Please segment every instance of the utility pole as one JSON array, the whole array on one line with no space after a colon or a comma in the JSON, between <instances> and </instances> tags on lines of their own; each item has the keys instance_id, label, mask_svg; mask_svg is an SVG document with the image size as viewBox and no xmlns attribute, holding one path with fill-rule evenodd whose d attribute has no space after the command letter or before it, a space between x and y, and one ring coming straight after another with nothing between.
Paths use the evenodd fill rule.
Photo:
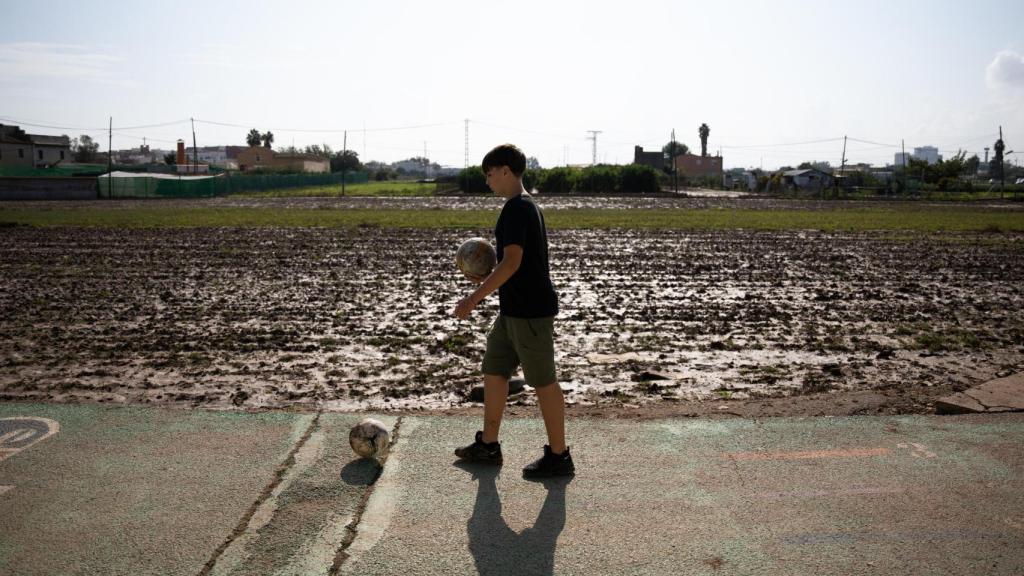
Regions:
<instances>
[{"instance_id":1,"label":"utility pole","mask_svg":"<svg viewBox=\"0 0 1024 576\"><path fill-rule=\"evenodd\" d=\"M848 136L844 135L844 142L841 163L840 175L845 177L845 165L846 159L845 155L847 144L847 137ZM836 197L838 197L838 178L834 178L834 188Z\"/></svg>"},{"instance_id":2,"label":"utility pole","mask_svg":"<svg viewBox=\"0 0 1024 576\"><path fill-rule=\"evenodd\" d=\"M342 196L344 197L346 194L346 183L347 161L347 129L343 134L343 142L342 165Z\"/></svg>"},{"instance_id":3,"label":"utility pole","mask_svg":"<svg viewBox=\"0 0 1024 576\"><path fill-rule=\"evenodd\" d=\"M112 115L109 120L108 137L108 198L112 197L112 123Z\"/></svg>"},{"instance_id":4,"label":"utility pole","mask_svg":"<svg viewBox=\"0 0 1024 576\"><path fill-rule=\"evenodd\" d=\"M673 176L673 184L674 192L678 195L678 171L676 161L676 144L675 131L673 127L671 134L670 145L670 159Z\"/></svg>"},{"instance_id":5,"label":"utility pole","mask_svg":"<svg viewBox=\"0 0 1024 576\"><path fill-rule=\"evenodd\" d=\"M192 122L193 144L193 172L194 174L198 172L198 151L197 146L196 135L194 125L194 119L190 119Z\"/></svg>"},{"instance_id":6,"label":"utility pole","mask_svg":"<svg viewBox=\"0 0 1024 576\"><path fill-rule=\"evenodd\" d=\"M907 158L905 150L905 140L901 139L901 149L902 151L901 158L903 166L903 179L904 185L903 194L907 194Z\"/></svg>"},{"instance_id":7,"label":"utility pole","mask_svg":"<svg viewBox=\"0 0 1024 576\"><path fill-rule=\"evenodd\" d=\"M604 131L587 130L592 135L587 138L592 140L592 165L596 165L597 161L597 135Z\"/></svg>"},{"instance_id":8,"label":"utility pole","mask_svg":"<svg viewBox=\"0 0 1024 576\"><path fill-rule=\"evenodd\" d=\"M999 139L996 145L997 155L999 161L1000 179L1000 197L1002 197L1002 192L1005 187L1004 151L1005 145L1003 139L1002 127L1000 125L999 130Z\"/></svg>"},{"instance_id":9,"label":"utility pole","mask_svg":"<svg viewBox=\"0 0 1024 576\"><path fill-rule=\"evenodd\" d=\"M465 157L464 164L464 168L469 168L469 120L468 118L464 120L465 127L464 130L464 151Z\"/></svg>"}]
</instances>

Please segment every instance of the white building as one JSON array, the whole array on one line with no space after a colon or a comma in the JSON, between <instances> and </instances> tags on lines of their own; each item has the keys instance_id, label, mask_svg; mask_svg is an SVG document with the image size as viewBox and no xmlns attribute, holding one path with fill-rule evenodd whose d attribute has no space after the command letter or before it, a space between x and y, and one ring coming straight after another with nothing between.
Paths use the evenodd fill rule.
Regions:
<instances>
[{"instance_id":1,"label":"white building","mask_svg":"<svg viewBox=\"0 0 1024 576\"><path fill-rule=\"evenodd\" d=\"M912 156L904 152L899 152L895 154L894 161L894 166L899 167L909 166L909 161Z\"/></svg>"},{"instance_id":2,"label":"white building","mask_svg":"<svg viewBox=\"0 0 1024 576\"><path fill-rule=\"evenodd\" d=\"M223 145L218 147L199 147L197 156L199 161L204 163L218 165L224 165L227 160L227 150ZM194 158L194 149L190 147L186 149L186 157L190 160Z\"/></svg>"},{"instance_id":3,"label":"white building","mask_svg":"<svg viewBox=\"0 0 1024 576\"><path fill-rule=\"evenodd\" d=\"M918 160L925 161L929 164L937 164L941 159L938 153L938 148L931 146L920 147L914 148L912 157Z\"/></svg>"}]
</instances>

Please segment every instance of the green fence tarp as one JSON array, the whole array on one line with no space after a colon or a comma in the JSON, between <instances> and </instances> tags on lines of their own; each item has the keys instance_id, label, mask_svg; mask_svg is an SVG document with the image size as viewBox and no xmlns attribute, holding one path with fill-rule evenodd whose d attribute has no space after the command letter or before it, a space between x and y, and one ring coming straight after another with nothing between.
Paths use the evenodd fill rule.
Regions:
<instances>
[{"instance_id":1,"label":"green fence tarp","mask_svg":"<svg viewBox=\"0 0 1024 576\"><path fill-rule=\"evenodd\" d=\"M225 174L202 176L144 173L114 172L109 175L105 174L97 178L99 198L191 198L220 196L242 192L341 184L343 177L342 173L300 174ZM345 173L344 179L348 184L368 182L366 172Z\"/></svg>"}]
</instances>

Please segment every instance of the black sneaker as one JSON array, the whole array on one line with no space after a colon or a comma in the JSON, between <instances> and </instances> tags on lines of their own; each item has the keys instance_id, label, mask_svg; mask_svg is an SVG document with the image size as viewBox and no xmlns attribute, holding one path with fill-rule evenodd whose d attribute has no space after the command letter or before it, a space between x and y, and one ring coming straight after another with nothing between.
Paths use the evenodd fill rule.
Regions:
<instances>
[{"instance_id":1,"label":"black sneaker","mask_svg":"<svg viewBox=\"0 0 1024 576\"><path fill-rule=\"evenodd\" d=\"M549 445L545 445L543 457L523 468L523 474L524 478L543 478L557 476L573 476L575 473L575 468L568 446L562 454L557 455L552 453Z\"/></svg>"},{"instance_id":2,"label":"black sneaker","mask_svg":"<svg viewBox=\"0 0 1024 576\"><path fill-rule=\"evenodd\" d=\"M465 461L470 462L488 463L502 465L503 461L500 442L487 443L483 442L483 435L482 431L477 431L474 442L466 447L456 448L454 453L459 458Z\"/></svg>"}]
</instances>

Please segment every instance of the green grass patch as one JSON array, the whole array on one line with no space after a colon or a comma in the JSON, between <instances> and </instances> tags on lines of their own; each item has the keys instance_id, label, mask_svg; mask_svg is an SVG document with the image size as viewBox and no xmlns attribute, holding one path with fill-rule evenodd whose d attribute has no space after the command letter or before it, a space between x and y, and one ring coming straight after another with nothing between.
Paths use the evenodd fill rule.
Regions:
<instances>
[{"instance_id":1,"label":"green grass patch","mask_svg":"<svg viewBox=\"0 0 1024 576\"><path fill-rule=\"evenodd\" d=\"M1001 211L969 208L959 209L922 207L899 209L776 210L670 209L549 209L544 214L550 229L658 229L703 230L741 229L771 231L784 230L861 231L886 230L928 232L967 231L992 233L1024 232L1024 211ZM371 227L475 229L493 227L499 210L391 209L366 209L324 208L320 209L276 208L152 206L110 209L97 202L96 208L0 208L0 227L18 225L123 228L186 227Z\"/></svg>"},{"instance_id":2,"label":"green grass patch","mask_svg":"<svg viewBox=\"0 0 1024 576\"><path fill-rule=\"evenodd\" d=\"M345 191L345 196L398 196L405 197L430 196L434 194L437 184L429 183L420 183L412 181L375 181L366 183L346 184ZM331 184L305 187L244 192L230 195L231 197L250 198L285 198L308 197L342 197L341 184Z\"/></svg>"}]
</instances>

